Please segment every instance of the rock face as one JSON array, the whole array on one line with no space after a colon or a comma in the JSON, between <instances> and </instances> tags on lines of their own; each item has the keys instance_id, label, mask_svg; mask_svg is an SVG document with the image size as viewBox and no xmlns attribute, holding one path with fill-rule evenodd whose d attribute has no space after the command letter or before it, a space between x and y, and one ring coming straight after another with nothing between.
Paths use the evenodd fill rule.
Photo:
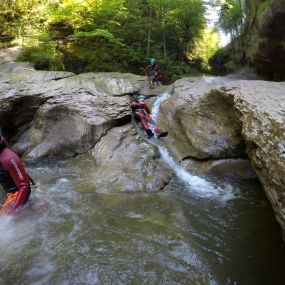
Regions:
<instances>
[{"instance_id":1,"label":"rock face","mask_svg":"<svg viewBox=\"0 0 285 285\"><path fill-rule=\"evenodd\" d=\"M93 177L97 187L103 191L157 191L163 188L168 182L172 174L161 162L159 153L155 147L144 142L137 136L131 126L130 95L139 93L148 87L143 77L130 74L110 73L90 73L78 75L67 72L53 72L26 70L22 73L19 69L17 72L0 72L0 114L1 126L5 135L14 143L12 147L17 152L27 158L33 159L50 156L66 158L90 151L96 166L96 171Z\"/></svg>"},{"instance_id":2,"label":"rock face","mask_svg":"<svg viewBox=\"0 0 285 285\"><path fill-rule=\"evenodd\" d=\"M169 148L177 153L179 161L188 157L192 157L200 159L240 157L245 155L245 146L241 135L241 122L239 119L241 115L234 107L234 97L229 95L224 95L223 90L214 90L214 84L207 84L207 82L196 78L189 79L181 79L174 84L174 95L161 106L158 124L161 128L169 130Z\"/></svg>"},{"instance_id":3,"label":"rock face","mask_svg":"<svg viewBox=\"0 0 285 285\"><path fill-rule=\"evenodd\" d=\"M88 73L75 76L73 73L63 72L29 71L22 73L0 73L0 106L0 117L2 127L9 137L13 137L16 142L13 147L20 153L32 158L37 158L47 156L54 156L69 157L84 152L93 147L100 138L111 127L124 124L130 120L129 96L123 96L136 93L146 84L143 77L130 74L108 73Z\"/></svg>"},{"instance_id":4,"label":"rock face","mask_svg":"<svg viewBox=\"0 0 285 285\"><path fill-rule=\"evenodd\" d=\"M273 0L268 4L268 8L262 13L259 19L257 17L257 22L256 27L258 36L255 43L256 47L247 52L250 63L255 69L257 73L262 75L271 80L285 80L285 0Z\"/></svg>"},{"instance_id":5,"label":"rock face","mask_svg":"<svg viewBox=\"0 0 285 285\"><path fill-rule=\"evenodd\" d=\"M161 162L159 153L155 147L138 138L130 124L125 126L112 128L106 135L101 138L91 152L95 162L95 167L99 169L94 174L94 179L96 182L96 187L99 187L103 191L122 191L126 192L143 191L156 191L162 189L169 181L171 173Z\"/></svg>"},{"instance_id":6,"label":"rock face","mask_svg":"<svg viewBox=\"0 0 285 285\"><path fill-rule=\"evenodd\" d=\"M280 81L285 80L285 0L280 0L264 1L256 0L254 1L250 0L250 12L247 11L248 14L245 32L226 47L222 49L211 59L212 70L218 73L233 72L237 68L241 66L248 65L258 74L264 78L271 80L275 80Z\"/></svg>"},{"instance_id":7,"label":"rock face","mask_svg":"<svg viewBox=\"0 0 285 285\"><path fill-rule=\"evenodd\" d=\"M259 178L272 205L278 221L285 232L285 125L285 83L239 80L231 81L184 78L174 83L174 95L162 104L159 116L159 124L165 128L168 126L170 147L174 149L178 161L187 157L206 158L217 157L225 154L238 157L244 155L240 146L245 145L247 154L250 159L251 163ZM212 103L208 110L216 116L207 115L205 104L206 100ZM232 126L234 131L228 133L220 129L224 123L227 130ZM197 140L202 143L200 148L195 144ZM202 106L201 112L195 107ZM214 133L213 137L209 133L210 129ZM205 137L201 136L204 131ZM242 136L243 142L239 140ZM227 107L222 108L221 104Z\"/></svg>"},{"instance_id":8,"label":"rock face","mask_svg":"<svg viewBox=\"0 0 285 285\"><path fill-rule=\"evenodd\" d=\"M242 118L243 126L242 133L246 141L247 149L247 153L271 203L278 221L285 233L285 128L284 124L285 120L285 83L273 83L259 81L251 83L245 82L241 82L236 84L232 84L233 87L239 84L238 90L233 90L236 97L236 106L243 114Z\"/></svg>"}]
</instances>

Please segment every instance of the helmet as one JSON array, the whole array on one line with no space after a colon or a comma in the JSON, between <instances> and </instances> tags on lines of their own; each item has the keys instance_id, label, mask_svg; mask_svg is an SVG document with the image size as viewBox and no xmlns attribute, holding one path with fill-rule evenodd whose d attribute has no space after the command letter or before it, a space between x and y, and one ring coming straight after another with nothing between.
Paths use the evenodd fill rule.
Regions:
<instances>
[{"instance_id":1,"label":"helmet","mask_svg":"<svg viewBox=\"0 0 285 285\"><path fill-rule=\"evenodd\" d=\"M156 62L156 59L154 58L150 58L150 60L149 60L151 64Z\"/></svg>"},{"instance_id":2,"label":"helmet","mask_svg":"<svg viewBox=\"0 0 285 285\"><path fill-rule=\"evenodd\" d=\"M137 99L139 100L143 99L144 100L147 98L143 95L138 95Z\"/></svg>"}]
</instances>

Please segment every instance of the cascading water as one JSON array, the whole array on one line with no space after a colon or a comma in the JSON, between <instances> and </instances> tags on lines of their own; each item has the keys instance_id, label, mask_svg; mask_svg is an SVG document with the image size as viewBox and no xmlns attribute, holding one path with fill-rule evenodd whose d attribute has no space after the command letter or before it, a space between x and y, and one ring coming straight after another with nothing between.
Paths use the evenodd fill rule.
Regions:
<instances>
[{"instance_id":1,"label":"cascading water","mask_svg":"<svg viewBox=\"0 0 285 285\"><path fill-rule=\"evenodd\" d=\"M197 176L188 172L172 159L165 147L157 145L165 161L176 173L165 190L157 193L102 193L93 176L96 169L92 160L87 156L82 155L68 160L47 160L31 162L25 166L39 186L32 191L31 200L17 215L10 217L4 216L0 217L0 285L19 284L23 285L64 284L84 284L89 285L100 284L199 284L203 285L232 284L283 284L285 280L284 266L285 260L285 247L282 241L279 229L260 185L255 181L225 181L206 176ZM160 103L171 95L163 94L157 98L153 111L155 119ZM239 193L236 200L231 197L235 190ZM164 137L157 141L162 142ZM90 130L85 130L88 135Z\"/></svg>"},{"instance_id":2,"label":"cascading water","mask_svg":"<svg viewBox=\"0 0 285 285\"><path fill-rule=\"evenodd\" d=\"M160 153L164 160L167 164L184 183L186 183L188 189L193 192L202 197L209 198L217 198L223 201L227 201L239 197L239 190L233 187L227 183L223 183L223 185L219 186L212 183L203 178L199 177L188 172L180 165L174 161L166 147L160 146L158 141L155 145L158 147ZM152 113L152 119L156 122L159 109L161 103L168 99L171 95L170 93L166 92L157 97L157 98L153 104Z\"/></svg>"},{"instance_id":3,"label":"cascading water","mask_svg":"<svg viewBox=\"0 0 285 285\"><path fill-rule=\"evenodd\" d=\"M165 92L163 93L159 96L158 96L153 104L152 109L152 119L156 122L159 109L159 108L161 104L161 103L168 99L171 95L169 92Z\"/></svg>"}]
</instances>

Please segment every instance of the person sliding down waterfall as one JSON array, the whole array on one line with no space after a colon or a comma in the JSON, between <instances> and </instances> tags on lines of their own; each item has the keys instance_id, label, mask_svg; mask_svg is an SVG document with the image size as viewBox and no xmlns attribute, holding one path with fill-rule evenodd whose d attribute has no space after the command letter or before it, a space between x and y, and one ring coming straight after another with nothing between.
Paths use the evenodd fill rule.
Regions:
<instances>
[{"instance_id":1,"label":"person sliding down waterfall","mask_svg":"<svg viewBox=\"0 0 285 285\"><path fill-rule=\"evenodd\" d=\"M146 131L148 138L151 138L155 136L158 138L167 136L168 132L159 130L157 126L152 119L150 114L150 110L145 101L145 96L143 95L139 95L137 99L131 102L131 107L133 114L135 120L141 123L141 125L144 131Z\"/></svg>"},{"instance_id":2,"label":"person sliding down waterfall","mask_svg":"<svg viewBox=\"0 0 285 285\"><path fill-rule=\"evenodd\" d=\"M5 140L0 133L0 183L4 189L7 198L2 206L0 204L0 214L11 214L15 212L19 208L25 204L28 200L31 192L30 179L23 166L20 159L17 154L8 148Z\"/></svg>"},{"instance_id":3,"label":"person sliding down waterfall","mask_svg":"<svg viewBox=\"0 0 285 285\"><path fill-rule=\"evenodd\" d=\"M148 61L150 62L146 67L144 73L145 71L145 76L147 77L151 88L154 88L155 83L157 86L161 77L161 74L158 66L156 62L156 59L152 58Z\"/></svg>"}]
</instances>

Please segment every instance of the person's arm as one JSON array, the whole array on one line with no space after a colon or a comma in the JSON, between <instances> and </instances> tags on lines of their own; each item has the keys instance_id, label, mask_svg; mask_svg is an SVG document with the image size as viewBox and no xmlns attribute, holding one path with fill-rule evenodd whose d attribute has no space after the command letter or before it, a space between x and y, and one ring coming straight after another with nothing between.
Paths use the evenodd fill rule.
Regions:
<instances>
[{"instance_id":1,"label":"person's arm","mask_svg":"<svg viewBox=\"0 0 285 285\"><path fill-rule=\"evenodd\" d=\"M130 103L130 107L133 112L136 108L136 105L139 104L135 101L133 101Z\"/></svg>"},{"instance_id":2,"label":"person's arm","mask_svg":"<svg viewBox=\"0 0 285 285\"><path fill-rule=\"evenodd\" d=\"M2 163L3 168L9 173L15 183L17 187L18 194L16 200L13 205L10 211L10 213L12 213L21 206L22 206L25 200L27 195L28 195L29 179L20 160L18 156L12 152L12 155L5 159Z\"/></svg>"},{"instance_id":3,"label":"person's arm","mask_svg":"<svg viewBox=\"0 0 285 285\"><path fill-rule=\"evenodd\" d=\"M150 114L150 110L146 103L141 103L142 108L143 107L147 114Z\"/></svg>"}]
</instances>

